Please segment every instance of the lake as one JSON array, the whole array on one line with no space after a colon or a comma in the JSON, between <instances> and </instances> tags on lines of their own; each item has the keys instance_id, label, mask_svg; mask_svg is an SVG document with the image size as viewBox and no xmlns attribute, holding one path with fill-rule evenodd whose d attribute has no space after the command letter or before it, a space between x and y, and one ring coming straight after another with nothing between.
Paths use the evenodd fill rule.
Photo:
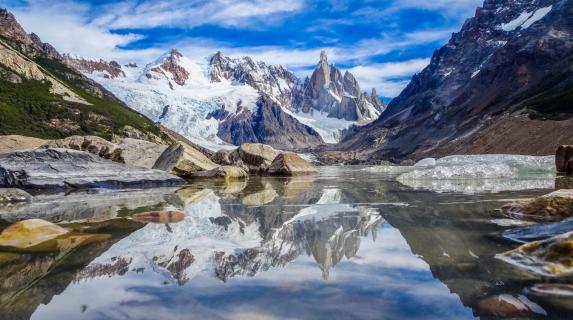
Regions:
<instances>
[{"instance_id":1,"label":"lake","mask_svg":"<svg viewBox=\"0 0 573 320\"><path fill-rule=\"evenodd\" d=\"M500 239L497 234L504 229L491 221L501 218L495 209L512 200L538 196L554 190L554 180L546 177L494 182L472 181L409 185L398 182L391 174L348 165L344 167L321 167L317 176L293 178L252 178L245 182L222 183L198 181L182 189L163 189L123 192L104 191L63 195L39 195L33 204L0 207L1 229L18 219L38 217L61 224L111 234L110 240L79 246L66 243L59 252L26 254L0 253L0 314L2 319L367 319L469 319L491 315L486 299L500 295L507 300L518 300L530 308L520 316L530 318L571 318L572 314L558 305L528 295L527 288L547 280L495 259L494 255L518 246ZM164 209L183 210L186 215L182 222L164 224L138 224L122 218L134 213Z\"/></svg>"}]
</instances>

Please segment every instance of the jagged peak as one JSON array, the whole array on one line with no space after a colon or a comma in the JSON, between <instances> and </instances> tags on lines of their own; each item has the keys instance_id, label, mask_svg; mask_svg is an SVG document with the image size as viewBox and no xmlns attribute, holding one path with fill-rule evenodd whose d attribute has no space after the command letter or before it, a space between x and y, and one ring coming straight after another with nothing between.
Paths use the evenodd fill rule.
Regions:
<instances>
[{"instance_id":1,"label":"jagged peak","mask_svg":"<svg viewBox=\"0 0 573 320\"><path fill-rule=\"evenodd\" d=\"M172 48L169 53L169 54L171 57L175 57L180 58L184 56L177 50L178 49Z\"/></svg>"},{"instance_id":2,"label":"jagged peak","mask_svg":"<svg viewBox=\"0 0 573 320\"><path fill-rule=\"evenodd\" d=\"M325 50L321 50L320 55L320 63L324 62L324 63L328 64L328 60L327 51Z\"/></svg>"}]
</instances>

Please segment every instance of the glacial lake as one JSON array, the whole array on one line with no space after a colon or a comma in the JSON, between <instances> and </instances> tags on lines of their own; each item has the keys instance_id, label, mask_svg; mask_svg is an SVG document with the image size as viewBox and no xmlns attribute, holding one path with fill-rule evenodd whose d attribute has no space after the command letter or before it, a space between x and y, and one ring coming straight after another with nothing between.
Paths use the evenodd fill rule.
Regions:
<instances>
[{"instance_id":1,"label":"glacial lake","mask_svg":"<svg viewBox=\"0 0 573 320\"><path fill-rule=\"evenodd\" d=\"M63 245L60 252L24 254L0 252L0 319L417 319L459 319L488 318L479 301L500 295L526 303L530 308L523 318L572 318L573 314L554 303L528 296L528 288L546 280L498 260L493 256L518 246L495 236L505 228L491 222L500 217L496 209L509 201L542 195L554 190L554 178L502 181L431 182L408 186L397 181L390 174L365 170L360 166L322 167L317 176L292 178L252 178L245 182L230 183L198 181L182 189L162 189L122 192L105 191L62 195L38 195L34 203L0 207L1 229L20 219L40 217L63 225L110 234L110 240L81 246ZM164 209L183 210L186 215L183 221L166 224L136 224L124 218L134 213Z\"/></svg>"}]
</instances>

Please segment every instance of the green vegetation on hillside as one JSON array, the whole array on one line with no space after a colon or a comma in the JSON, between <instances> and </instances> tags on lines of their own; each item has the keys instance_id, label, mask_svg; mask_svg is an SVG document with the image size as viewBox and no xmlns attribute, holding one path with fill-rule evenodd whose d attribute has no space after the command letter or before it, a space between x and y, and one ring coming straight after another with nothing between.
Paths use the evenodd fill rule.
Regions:
<instances>
[{"instance_id":1,"label":"green vegetation on hillside","mask_svg":"<svg viewBox=\"0 0 573 320\"><path fill-rule=\"evenodd\" d=\"M114 133L120 133L125 126L131 126L143 132L148 132L159 136L163 136L159 127L147 118L130 109L108 93L104 92L103 96L99 97L101 90L88 79L59 61L39 56L33 60L47 72L62 82L91 105L65 101L62 96L55 95L50 93L51 83L47 81L29 80L22 76L22 83L13 83L0 76L0 135L15 134L44 138L60 138L72 135L94 135L110 139ZM0 65L0 68L7 68Z\"/></svg>"}]
</instances>

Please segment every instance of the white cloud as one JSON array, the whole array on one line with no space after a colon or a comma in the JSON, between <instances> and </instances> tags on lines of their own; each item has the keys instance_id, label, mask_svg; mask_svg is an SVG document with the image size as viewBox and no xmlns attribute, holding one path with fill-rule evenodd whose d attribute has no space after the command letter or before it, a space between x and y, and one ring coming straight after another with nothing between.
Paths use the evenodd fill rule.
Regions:
<instances>
[{"instance_id":1,"label":"white cloud","mask_svg":"<svg viewBox=\"0 0 573 320\"><path fill-rule=\"evenodd\" d=\"M155 49L140 50L133 52L123 50L119 48L143 37L137 34L113 34L108 29L86 22L82 18L88 7L72 2L48 3L41 1L32 3L27 7L14 10L17 19L27 32L33 32L39 35L42 40L53 45L62 53L71 53L81 56L92 58L115 59L127 59L131 56L136 55L142 58L149 58L158 54L162 51Z\"/></svg>"},{"instance_id":2,"label":"white cloud","mask_svg":"<svg viewBox=\"0 0 573 320\"><path fill-rule=\"evenodd\" d=\"M363 89L372 88L376 88L378 94L387 97L396 97L410 81L403 78L409 77L425 68L430 63L430 58L425 59L415 59L404 61L365 65L357 66L349 69L350 72L354 74Z\"/></svg>"},{"instance_id":3,"label":"white cloud","mask_svg":"<svg viewBox=\"0 0 573 320\"><path fill-rule=\"evenodd\" d=\"M213 24L229 26L256 27L261 24L269 23L275 19L279 19L286 14L300 10L305 6L303 0L291 0L287 1L275 0L213 0L209 1L193 0L165 0L157 1L145 0L143 1L129 1L115 5L107 6L104 15L94 22L113 28L150 28L163 26L188 28L208 24Z\"/></svg>"}]
</instances>

